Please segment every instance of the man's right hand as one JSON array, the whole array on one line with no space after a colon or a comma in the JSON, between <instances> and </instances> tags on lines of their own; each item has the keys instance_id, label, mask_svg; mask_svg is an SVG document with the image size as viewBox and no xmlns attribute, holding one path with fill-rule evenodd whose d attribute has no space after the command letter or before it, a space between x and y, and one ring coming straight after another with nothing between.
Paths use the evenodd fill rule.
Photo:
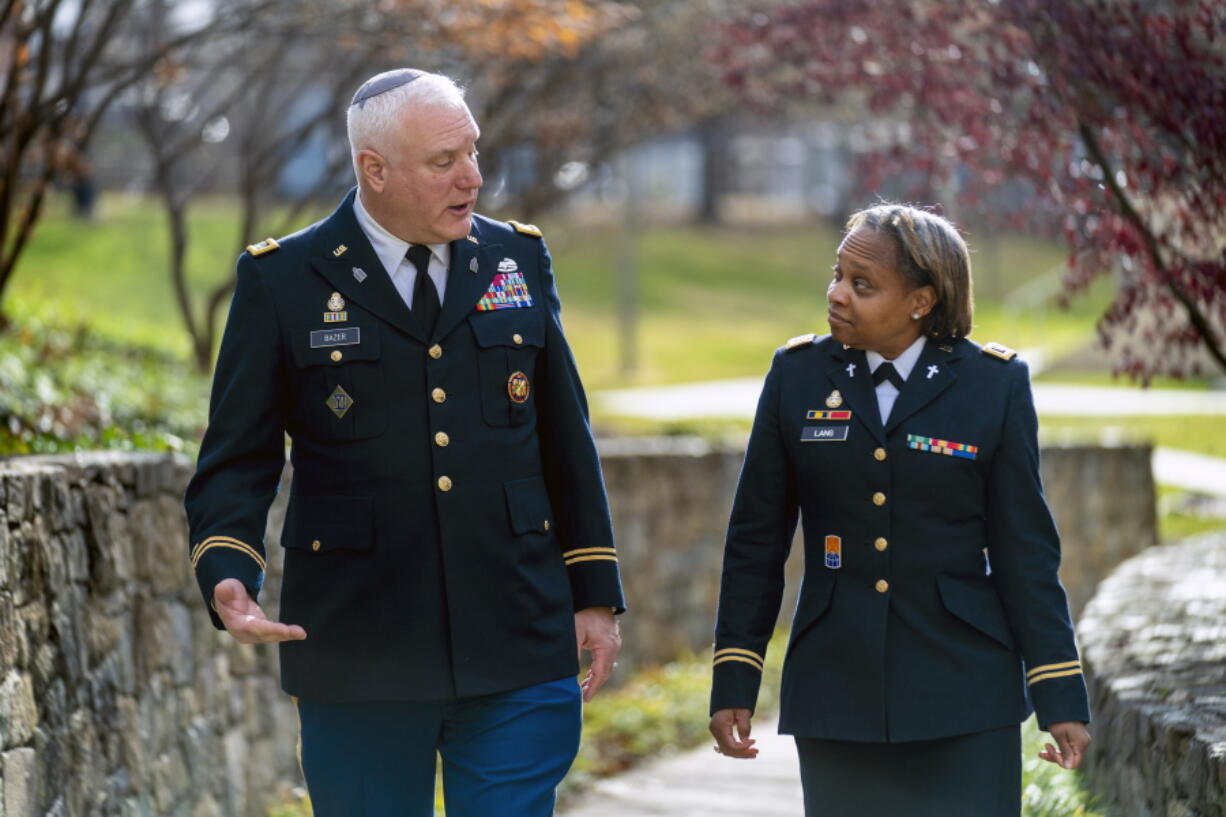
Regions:
<instances>
[{"instance_id":1,"label":"man's right hand","mask_svg":"<svg viewBox=\"0 0 1226 817\"><path fill-rule=\"evenodd\" d=\"M257 603L251 598L243 584L238 579L225 579L214 587L213 606L228 632L238 641L245 644L266 643L306 639L306 633L302 627L271 621L267 618Z\"/></svg>"}]
</instances>

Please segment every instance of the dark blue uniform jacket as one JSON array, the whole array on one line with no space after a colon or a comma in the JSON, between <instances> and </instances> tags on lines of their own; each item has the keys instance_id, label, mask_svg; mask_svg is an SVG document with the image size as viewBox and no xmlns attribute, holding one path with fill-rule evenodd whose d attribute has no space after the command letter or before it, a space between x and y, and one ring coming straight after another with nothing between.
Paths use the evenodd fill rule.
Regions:
<instances>
[{"instance_id":1,"label":"dark blue uniform jacket","mask_svg":"<svg viewBox=\"0 0 1226 817\"><path fill-rule=\"evenodd\" d=\"M292 236L250 248L238 261L236 288L216 370L207 432L186 498L192 562L206 602L220 580L234 576L256 595L263 581L265 521L285 459L285 433L292 438L293 482L281 541L286 553L279 619L305 627L307 640L281 644L282 684L291 695L328 700L444 699L508 690L577 673L573 611L594 606L624 607L607 502L582 387L559 321L559 305L548 250L536 229L475 217L470 237L452 243L448 283L435 332L427 338L394 287L352 214L353 191L332 216Z\"/></svg>"},{"instance_id":2,"label":"dark blue uniform jacket","mask_svg":"<svg viewBox=\"0 0 1226 817\"><path fill-rule=\"evenodd\" d=\"M992 356L968 340L928 341L883 427L865 354L826 338L800 339L777 352L761 395L730 522L718 614L712 710L755 707L766 646L780 610L787 556L799 514L803 521L806 570L783 668L780 731L805 737L872 742L930 739L1014 725L1036 708L1040 724L1089 720L1088 701L1063 589L1057 577L1060 542L1040 485L1036 419L1026 365L1009 352Z\"/></svg>"}]
</instances>

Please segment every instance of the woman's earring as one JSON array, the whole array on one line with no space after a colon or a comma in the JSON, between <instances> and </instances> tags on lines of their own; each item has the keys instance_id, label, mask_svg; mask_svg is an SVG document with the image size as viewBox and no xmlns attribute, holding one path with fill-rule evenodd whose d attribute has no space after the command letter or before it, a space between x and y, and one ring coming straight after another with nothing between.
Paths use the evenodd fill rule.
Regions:
<instances>
[{"instance_id":1,"label":"woman's earring","mask_svg":"<svg viewBox=\"0 0 1226 817\"><path fill-rule=\"evenodd\" d=\"M910 317L914 320L919 320L921 316L918 312L913 312Z\"/></svg>"}]
</instances>

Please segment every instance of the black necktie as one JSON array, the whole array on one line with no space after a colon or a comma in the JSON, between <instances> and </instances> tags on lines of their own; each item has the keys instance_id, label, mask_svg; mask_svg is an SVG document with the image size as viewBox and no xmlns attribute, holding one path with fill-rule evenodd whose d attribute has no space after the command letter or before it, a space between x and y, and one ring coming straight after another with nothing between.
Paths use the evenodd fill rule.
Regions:
<instances>
[{"instance_id":1,"label":"black necktie","mask_svg":"<svg viewBox=\"0 0 1226 817\"><path fill-rule=\"evenodd\" d=\"M873 381L875 386L887 380L894 385L897 390L901 391L905 381L899 374L891 362L885 361L880 364L873 373Z\"/></svg>"},{"instance_id":2,"label":"black necktie","mask_svg":"<svg viewBox=\"0 0 1226 817\"><path fill-rule=\"evenodd\" d=\"M412 313L428 337L432 335L441 309L437 289L428 273L431 251L426 245L412 244L407 253L407 258L415 266L417 273L413 289Z\"/></svg>"}]
</instances>

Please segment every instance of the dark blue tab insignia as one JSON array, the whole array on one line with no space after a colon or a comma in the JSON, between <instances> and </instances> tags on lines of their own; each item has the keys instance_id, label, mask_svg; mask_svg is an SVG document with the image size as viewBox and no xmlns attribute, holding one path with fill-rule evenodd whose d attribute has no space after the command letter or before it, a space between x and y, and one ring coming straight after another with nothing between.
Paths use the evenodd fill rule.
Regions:
<instances>
[{"instance_id":1,"label":"dark blue tab insignia","mask_svg":"<svg viewBox=\"0 0 1226 817\"><path fill-rule=\"evenodd\" d=\"M840 441L847 441L849 430L848 424L838 426L802 426L802 433L801 442Z\"/></svg>"},{"instance_id":2,"label":"dark blue tab insignia","mask_svg":"<svg viewBox=\"0 0 1226 817\"><path fill-rule=\"evenodd\" d=\"M360 326L325 330L314 330L310 332L310 348L324 348L336 346L355 345L360 343Z\"/></svg>"}]
</instances>

